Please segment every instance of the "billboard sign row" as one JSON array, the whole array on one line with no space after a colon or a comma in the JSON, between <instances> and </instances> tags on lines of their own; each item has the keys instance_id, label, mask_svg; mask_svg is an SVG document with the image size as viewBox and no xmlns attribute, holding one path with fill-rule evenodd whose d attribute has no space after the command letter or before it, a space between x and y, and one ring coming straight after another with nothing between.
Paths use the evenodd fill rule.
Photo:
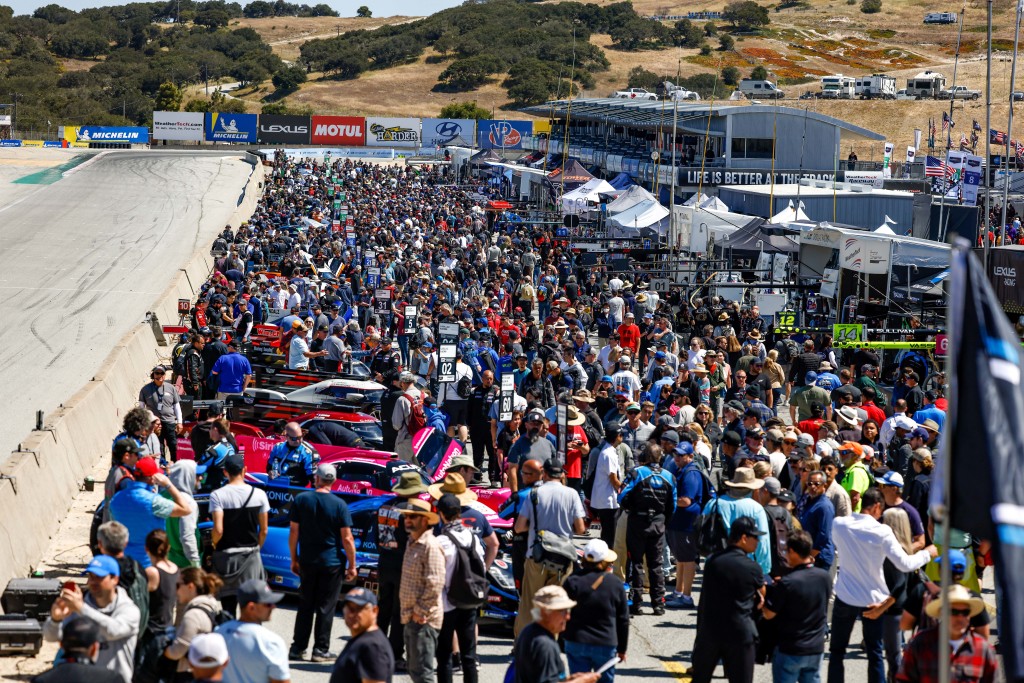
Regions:
<instances>
[{"instance_id":1,"label":"billboard sign row","mask_svg":"<svg viewBox=\"0 0 1024 683\"><path fill-rule=\"evenodd\" d=\"M78 128L77 135L77 141L82 143L97 142L122 142L134 144L149 144L149 129L145 127L105 127L83 126Z\"/></svg>"},{"instance_id":2,"label":"billboard sign row","mask_svg":"<svg viewBox=\"0 0 1024 683\"><path fill-rule=\"evenodd\" d=\"M337 116L329 115L308 116L173 112L154 112L153 137L162 140L281 144L313 144L346 147L428 148L452 145L471 145L474 141L488 149L522 149L524 141L533 134L533 121L459 119ZM141 129L107 129L91 128L92 131L145 130Z\"/></svg>"}]
</instances>

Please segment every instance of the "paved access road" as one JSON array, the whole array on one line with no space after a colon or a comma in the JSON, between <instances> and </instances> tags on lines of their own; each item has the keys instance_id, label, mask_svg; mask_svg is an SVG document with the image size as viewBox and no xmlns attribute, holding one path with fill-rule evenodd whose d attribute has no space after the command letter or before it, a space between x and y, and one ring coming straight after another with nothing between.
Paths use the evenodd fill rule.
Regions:
<instances>
[{"instance_id":1,"label":"paved access road","mask_svg":"<svg viewBox=\"0 0 1024 683\"><path fill-rule=\"evenodd\" d=\"M0 462L34 427L36 410L50 411L77 392L91 378L118 340L139 322L198 247L206 250L232 213L252 167L235 155L149 151L120 151L108 153L52 184L0 186L0 347L0 384L6 397L4 417L0 422ZM40 170L37 164L25 174ZM70 157L53 161L54 166Z\"/></svg>"},{"instance_id":2,"label":"paved access road","mask_svg":"<svg viewBox=\"0 0 1024 683\"><path fill-rule=\"evenodd\" d=\"M616 683L648 683L677 680L686 683L692 679L684 673L690 665L691 652L696 632L696 610L668 610L664 616L654 617L648 604L644 604L644 615L632 618L627 660L618 666ZM481 632L478 655L481 662L480 683L502 683L512 647L511 633ZM290 647L297 600L289 595L276 610L268 626L282 637ZM291 663L291 683L325 683L332 666L327 664L315 664L308 661ZM845 663L846 679L852 683L867 681L866 654L857 647L848 652ZM349 634L339 609L333 626L331 651L336 654L341 651ZM755 667L755 683L770 683L772 679L770 665ZM408 683L411 679L405 674L395 676L395 683ZM859 624L855 629L852 642L861 643ZM722 669L718 667L716 680L724 680ZM698 574L694 598L698 597L700 582ZM827 658L822 667L822 681L827 671ZM461 681L461 674L455 674L455 682ZM991 602L993 598L989 595L985 598Z\"/></svg>"}]
</instances>

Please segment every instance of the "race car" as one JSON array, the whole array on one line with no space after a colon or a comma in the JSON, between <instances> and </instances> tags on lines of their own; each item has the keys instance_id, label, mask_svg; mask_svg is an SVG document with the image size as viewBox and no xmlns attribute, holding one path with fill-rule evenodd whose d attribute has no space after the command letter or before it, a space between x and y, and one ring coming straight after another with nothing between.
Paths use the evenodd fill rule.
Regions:
<instances>
[{"instance_id":1,"label":"race car","mask_svg":"<svg viewBox=\"0 0 1024 683\"><path fill-rule=\"evenodd\" d=\"M339 446L351 445L352 444L343 442L348 435L343 433L339 435L331 429L333 425L339 425L360 439L366 447L378 449L383 447L383 433L379 421L371 415L357 411L341 411L325 410L313 412L298 416L295 420L307 433L306 439L311 443Z\"/></svg>"}]
</instances>

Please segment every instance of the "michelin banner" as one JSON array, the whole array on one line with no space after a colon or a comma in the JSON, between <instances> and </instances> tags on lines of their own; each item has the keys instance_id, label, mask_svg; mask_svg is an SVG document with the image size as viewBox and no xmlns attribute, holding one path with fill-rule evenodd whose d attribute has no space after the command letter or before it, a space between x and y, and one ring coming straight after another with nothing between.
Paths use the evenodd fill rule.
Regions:
<instances>
[{"instance_id":1,"label":"michelin banner","mask_svg":"<svg viewBox=\"0 0 1024 683\"><path fill-rule=\"evenodd\" d=\"M523 143L525 138L532 136L533 132L533 122L517 120L480 120L477 124L478 145L486 149L506 149L519 150L523 149Z\"/></svg>"},{"instance_id":2,"label":"michelin banner","mask_svg":"<svg viewBox=\"0 0 1024 683\"><path fill-rule=\"evenodd\" d=\"M422 139L421 146L425 148L433 148L451 145L466 146L472 146L475 136L475 120L459 119L444 119L428 118L422 120Z\"/></svg>"},{"instance_id":3,"label":"michelin banner","mask_svg":"<svg viewBox=\"0 0 1024 683\"><path fill-rule=\"evenodd\" d=\"M420 118L398 118L366 117L366 145L373 147L407 147L418 148L420 144Z\"/></svg>"},{"instance_id":4,"label":"michelin banner","mask_svg":"<svg viewBox=\"0 0 1024 683\"><path fill-rule=\"evenodd\" d=\"M82 143L99 142L124 142L134 144L149 144L149 129L144 127L105 127L83 126L77 129L77 141Z\"/></svg>"},{"instance_id":5,"label":"michelin banner","mask_svg":"<svg viewBox=\"0 0 1024 683\"><path fill-rule=\"evenodd\" d=\"M206 113L206 121L205 137L206 141L217 142L256 143L257 139L257 114L211 113Z\"/></svg>"},{"instance_id":6,"label":"michelin banner","mask_svg":"<svg viewBox=\"0 0 1024 683\"><path fill-rule=\"evenodd\" d=\"M153 111L153 138L161 140L192 141L202 141L204 137L204 114L200 112L185 112Z\"/></svg>"}]
</instances>

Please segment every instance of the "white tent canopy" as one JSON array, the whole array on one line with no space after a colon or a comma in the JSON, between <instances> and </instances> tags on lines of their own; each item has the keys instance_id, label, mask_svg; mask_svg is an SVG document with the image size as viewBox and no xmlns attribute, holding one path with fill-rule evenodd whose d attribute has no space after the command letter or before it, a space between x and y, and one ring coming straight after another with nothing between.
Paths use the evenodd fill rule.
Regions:
<instances>
[{"instance_id":1,"label":"white tent canopy","mask_svg":"<svg viewBox=\"0 0 1024 683\"><path fill-rule=\"evenodd\" d=\"M604 180L595 178L576 189L566 193L560 197L561 211L566 214L579 214L591 208L588 203L598 203L601 193L616 192L615 188Z\"/></svg>"},{"instance_id":2,"label":"white tent canopy","mask_svg":"<svg viewBox=\"0 0 1024 683\"><path fill-rule=\"evenodd\" d=\"M810 219L804 211L805 206L803 202L800 202L798 207L794 208L793 200L789 200L788 206L770 219L769 222L773 224L780 224L789 223L795 221L809 221Z\"/></svg>"},{"instance_id":3,"label":"white tent canopy","mask_svg":"<svg viewBox=\"0 0 1024 683\"><path fill-rule=\"evenodd\" d=\"M630 236L638 236L641 229L649 229L657 231L659 235L667 235L669 210L654 200L635 204L630 208L615 215L608 220L610 237Z\"/></svg>"},{"instance_id":4,"label":"white tent canopy","mask_svg":"<svg viewBox=\"0 0 1024 683\"><path fill-rule=\"evenodd\" d=\"M699 208L722 212L729 212L729 208L721 199L717 197L711 197L706 199L699 204Z\"/></svg>"},{"instance_id":5,"label":"white tent canopy","mask_svg":"<svg viewBox=\"0 0 1024 683\"><path fill-rule=\"evenodd\" d=\"M897 225L897 223L886 214L883 224L877 228L874 232L877 234L895 235L895 232L888 225Z\"/></svg>"},{"instance_id":6,"label":"white tent canopy","mask_svg":"<svg viewBox=\"0 0 1024 683\"><path fill-rule=\"evenodd\" d=\"M613 216L644 202L657 201L655 196L640 186L634 185L621 193L614 201L607 204L608 215Z\"/></svg>"}]
</instances>

